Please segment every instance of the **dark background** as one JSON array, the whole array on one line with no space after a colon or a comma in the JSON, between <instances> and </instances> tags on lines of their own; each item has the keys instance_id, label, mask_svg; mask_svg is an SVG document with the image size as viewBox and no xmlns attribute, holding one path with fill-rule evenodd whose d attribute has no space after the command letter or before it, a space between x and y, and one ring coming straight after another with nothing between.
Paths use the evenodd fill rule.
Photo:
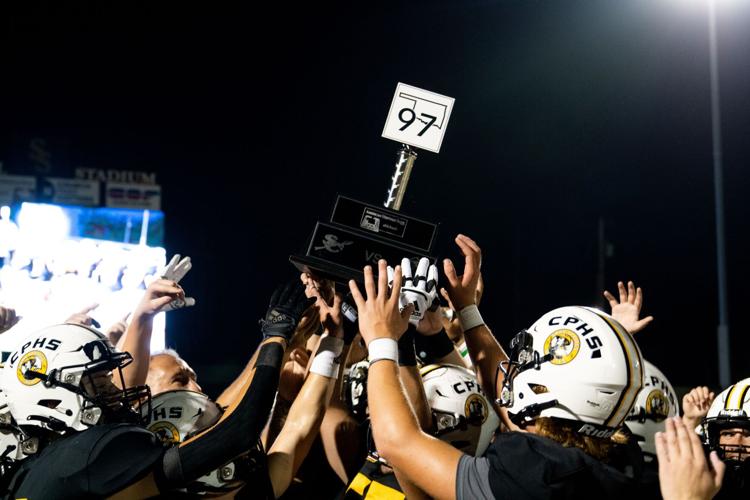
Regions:
<instances>
[{"instance_id":1,"label":"dark background","mask_svg":"<svg viewBox=\"0 0 750 500\"><path fill-rule=\"evenodd\" d=\"M482 314L503 342L553 306L597 303L598 229L601 218L611 254L606 260L605 286L612 291L618 280L632 279L645 290L645 312L657 318L638 338L645 356L662 369L677 387L719 382L716 358L717 292L711 145L707 16L704 0L583 0L507 1L435 0L365 5L256 3L237 9L211 3L91 2L68 5L31 2L0 8L0 157L8 170L29 171L23 147L28 137L44 137L52 147L54 168L62 173L76 166L153 171L162 187L168 252L191 255L195 268L182 283L199 304L193 309L169 314L168 341L194 366L205 389L214 395L241 369L259 338L257 322L276 283L296 273L286 259L304 246L316 220L328 216L337 192L377 204L385 200L398 144L379 137L397 81L455 97L456 102L440 155L420 152L403 211L441 224L438 255L456 256L452 238L461 231L475 238L483 248L486 291ZM745 358L749 345L743 321L750 250L747 203L750 118L750 2L719 2L718 14L733 380L749 375Z\"/></svg>"}]
</instances>

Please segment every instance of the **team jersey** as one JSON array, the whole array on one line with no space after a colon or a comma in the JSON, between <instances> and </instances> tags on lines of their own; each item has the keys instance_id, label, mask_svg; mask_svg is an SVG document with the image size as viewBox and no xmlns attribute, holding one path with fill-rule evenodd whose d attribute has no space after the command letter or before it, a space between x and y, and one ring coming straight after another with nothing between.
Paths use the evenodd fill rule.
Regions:
<instances>
[{"instance_id":1,"label":"team jersey","mask_svg":"<svg viewBox=\"0 0 750 500\"><path fill-rule=\"evenodd\" d=\"M102 498L116 493L146 476L164 453L164 448L154 434L138 426L127 424L107 424L93 427L85 431L52 442L36 455L24 460L15 471L4 497L9 499L50 500Z\"/></svg>"},{"instance_id":2,"label":"team jersey","mask_svg":"<svg viewBox=\"0 0 750 500\"><path fill-rule=\"evenodd\" d=\"M576 448L566 448L552 440L529 433L511 432L498 435L482 458L463 456L459 462L457 471L456 492L457 499L480 498L537 499L600 498L609 500L637 498L638 482L620 471L597 460Z\"/></svg>"},{"instance_id":3,"label":"team jersey","mask_svg":"<svg viewBox=\"0 0 750 500\"><path fill-rule=\"evenodd\" d=\"M383 472L380 461L369 455L365 464L347 488L343 496L345 500L365 499L374 500L404 500L405 496L393 472Z\"/></svg>"}]
</instances>

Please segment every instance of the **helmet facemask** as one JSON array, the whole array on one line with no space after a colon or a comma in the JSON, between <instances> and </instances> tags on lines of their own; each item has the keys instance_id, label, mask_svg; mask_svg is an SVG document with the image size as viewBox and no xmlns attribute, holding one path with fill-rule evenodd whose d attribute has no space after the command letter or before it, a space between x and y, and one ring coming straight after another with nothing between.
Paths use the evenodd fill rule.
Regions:
<instances>
[{"instance_id":1,"label":"helmet facemask","mask_svg":"<svg viewBox=\"0 0 750 500\"><path fill-rule=\"evenodd\" d=\"M138 386L121 389L125 384L122 369L133 361L130 353L114 351L104 340L97 339L83 345L72 353L61 353L59 359L60 368L53 369L47 374L36 371L33 366L23 371L23 377L28 380L40 379L45 386L61 388L77 395L81 401L81 423L90 426L105 423L125 423L142 424L141 407L150 407L150 391L148 386ZM63 422L54 418L31 415L27 419L42 421L49 430L60 432L68 431L68 426ZM66 355L80 359L81 352L90 360L84 363L65 365ZM53 398L39 401L39 405L54 409L63 401ZM118 387L113 380L120 382Z\"/></svg>"},{"instance_id":2,"label":"helmet facemask","mask_svg":"<svg viewBox=\"0 0 750 500\"><path fill-rule=\"evenodd\" d=\"M742 433L744 438L750 438L750 419L743 417L736 418L730 417L718 417L709 420L704 424L707 432L708 440L708 445L710 449L716 451L720 458L724 461L738 463L745 462L750 456L750 445L745 445L741 443L728 444L721 444L722 436L729 434Z\"/></svg>"},{"instance_id":3,"label":"helmet facemask","mask_svg":"<svg viewBox=\"0 0 750 500\"><path fill-rule=\"evenodd\" d=\"M474 372L462 366L446 364L426 365L420 370L427 400L433 417L433 435L443 441L447 442L469 455L481 456L489 445L495 432L500 425L500 421L489 400L482 391Z\"/></svg>"},{"instance_id":4,"label":"helmet facemask","mask_svg":"<svg viewBox=\"0 0 750 500\"><path fill-rule=\"evenodd\" d=\"M522 330L512 339L510 345L511 351L508 359L500 362L497 369L504 374L502 389L498 392L499 396L495 403L502 407L512 407L514 403L514 381L518 375L529 369L539 370L542 364L555 358L555 352L554 348L549 354L543 356L533 349L533 336L526 330ZM529 424L544 410L557 405L557 400L552 400L541 404L530 405L509 418L517 425Z\"/></svg>"},{"instance_id":5,"label":"helmet facemask","mask_svg":"<svg viewBox=\"0 0 750 500\"><path fill-rule=\"evenodd\" d=\"M476 405L469 402L469 416L432 409L435 428L434 436L449 443L460 450L468 452L473 455L477 447L480 437L482 424L486 417L480 403L476 401Z\"/></svg>"}]
</instances>

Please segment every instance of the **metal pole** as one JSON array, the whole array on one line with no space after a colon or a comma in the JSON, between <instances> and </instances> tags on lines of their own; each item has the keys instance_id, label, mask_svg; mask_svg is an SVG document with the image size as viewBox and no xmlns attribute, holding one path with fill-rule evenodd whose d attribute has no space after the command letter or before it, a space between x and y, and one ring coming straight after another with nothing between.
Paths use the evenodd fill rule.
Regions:
<instances>
[{"instance_id":1,"label":"metal pole","mask_svg":"<svg viewBox=\"0 0 750 500\"><path fill-rule=\"evenodd\" d=\"M414 163L417 157L417 153L408 145L403 145L401 149L397 152L397 160L391 186L388 192L387 199L384 204L385 207L395 210L400 210Z\"/></svg>"},{"instance_id":2,"label":"metal pole","mask_svg":"<svg viewBox=\"0 0 750 500\"><path fill-rule=\"evenodd\" d=\"M715 0L708 0L709 59L710 65L711 119L712 129L713 169L715 200L715 213L719 317L719 322L717 330L719 371L719 378L721 387L727 387L731 384L730 341L728 315L725 242L723 183L722 148L718 61L717 48Z\"/></svg>"},{"instance_id":3,"label":"metal pole","mask_svg":"<svg viewBox=\"0 0 750 500\"><path fill-rule=\"evenodd\" d=\"M601 306L605 306L604 298L603 298L602 293L605 289L606 258L607 254L605 231L605 223L604 216L600 214L598 221L598 264L595 295L597 304Z\"/></svg>"}]
</instances>

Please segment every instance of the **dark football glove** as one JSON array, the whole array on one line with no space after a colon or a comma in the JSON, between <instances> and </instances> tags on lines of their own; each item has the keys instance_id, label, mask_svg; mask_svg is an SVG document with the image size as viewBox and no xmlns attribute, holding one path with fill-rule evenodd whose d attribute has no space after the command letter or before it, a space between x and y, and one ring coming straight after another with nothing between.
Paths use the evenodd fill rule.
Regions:
<instances>
[{"instance_id":1,"label":"dark football glove","mask_svg":"<svg viewBox=\"0 0 750 500\"><path fill-rule=\"evenodd\" d=\"M281 337L288 341L292 336L303 313L309 306L315 303L315 298L306 298L304 289L297 280L293 280L285 284L278 286L272 295L269 306L264 319L260 320L260 324L264 339L271 337Z\"/></svg>"}]
</instances>

